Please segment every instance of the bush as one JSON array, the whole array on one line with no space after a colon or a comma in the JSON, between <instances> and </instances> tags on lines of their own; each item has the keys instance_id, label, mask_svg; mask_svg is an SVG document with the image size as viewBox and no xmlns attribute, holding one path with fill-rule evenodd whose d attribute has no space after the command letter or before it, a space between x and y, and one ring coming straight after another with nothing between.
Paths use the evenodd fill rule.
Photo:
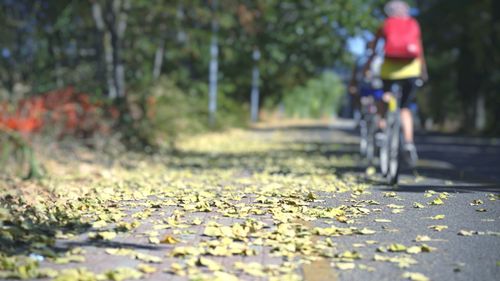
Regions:
<instances>
[{"instance_id":1,"label":"bush","mask_svg":"<svg viewBox=\"0 0 500 281\"><path fill-rule=\"evenodd\" d=\"M183 134L189 134L198 132L204 130L205 127L202 121L207 119L206 112L193 93L186 93L179 89L173 81L163 78L149 87L146 87L144 91L134 92L128 97L128 111L122 119L120 129L127 144L141 149L158 148L166 145L173 147L177 138Z\"/></svg>"},{"instance_id":2,"label":"bush","mask_svg":"<svg viewBox=\"0 0 500 281\"><path fill-rule=\"evenodd\" d=\"M307 82L306 85L295 88L290 92L285 94L283 98L283 102L285 106L285 111L288 116L306 118L319 118L325 116L329 116L338 113L341 103L342 96L345 92L345 87L340 79L335 73L329 72L325 72L318 78L312 79Z\"/></svg>"},{"instance_id":3,"label":"bush","mask_svg":"<svg viewBox=\"0 0 500 281\"><path fill-rule=\"evenodd\" d=\"M166 78L161 78L143 91L133 93L128 101L129 109L127 127L121 127L125 140L139 148L158 148L166 146L170 148L175 148L175 142L179 137L198 133L208 130L208 89L206 83L193 81L187 90L183 91L174 81ZM220 129L228 127L240 126L245 123L247 115L243 106L219 93L218 100L218 108L215 129Z\"/></svg>"}]
</instances>

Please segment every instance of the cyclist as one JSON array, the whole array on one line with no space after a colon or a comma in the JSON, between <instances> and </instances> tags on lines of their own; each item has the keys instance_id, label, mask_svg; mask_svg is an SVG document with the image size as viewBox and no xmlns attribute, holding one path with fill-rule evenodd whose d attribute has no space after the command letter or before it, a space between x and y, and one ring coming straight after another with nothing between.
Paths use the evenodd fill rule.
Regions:
<instances>
[{"instance_id":1,"label":"cyclist","mask_svg":"<svg viewBox=\"0 0 500 281\"><path fill-rule=\"evenodd\" d=\"M368 160L372 161L373 151L367 154L367 150L369 147L369 127L368 123L372 120L370 117L376 113L376 106L375 102L381 100L383 93L382 86L382 82L380 79L380 69L383 59L381 56L376 56L370 65L370 70L367 72L362 71L364 66L371 55L369 45L367 45L365 55L359 58L354 67L351 77L348 89L353 102L354 112L354 117L360 130L361 139L360 142L360 150L362 156L367 156Z\"/></svg>"},{"instance_id":2,"label":"cyclist","mask_svg":"<svg viewBox=\"0 0 500 281\"><path fill-rule=\"evenodd\" d=\"M370 47L373 51L380 39L384 39L384 61L381 67L381 71L380 75L383 80L383 85L384 93L383 100L387 102L390 98L392 86L396 83L400 85L402 91L400 116L405 144L403 148L410 166L414 167L418 158L414 142L412 113L408 107L415 97L417 85L427 80L427 70L422 46L420 28L418 22L410 16L410 7L404 1L396 0L392 0L386 4L384 10L388 17L376 34L376 36ZM374 51L366 63L364 71L368 72L369 68L374 56ZM380 127L384 128L385 124L382 120Z\"/></svg>"}]
</instances>

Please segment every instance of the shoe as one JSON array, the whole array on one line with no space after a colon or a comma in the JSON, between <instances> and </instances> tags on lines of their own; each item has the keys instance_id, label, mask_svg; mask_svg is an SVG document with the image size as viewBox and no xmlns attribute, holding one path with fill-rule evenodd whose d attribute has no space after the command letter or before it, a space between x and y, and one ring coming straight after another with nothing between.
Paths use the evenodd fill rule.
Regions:
<instances>
[{"instance_id":1,"label":"shoe","mask_svg":"<svg viewBox=\"0 0 500 281\"><path fill-rule=\"evenodd\" d=\"M404 146L404 153L406 161L409 165L411 168L415 168L417 164L418 158L418 156L416 148L414 144L415 143L406 143Z\"/></svg>"}]
</instances>

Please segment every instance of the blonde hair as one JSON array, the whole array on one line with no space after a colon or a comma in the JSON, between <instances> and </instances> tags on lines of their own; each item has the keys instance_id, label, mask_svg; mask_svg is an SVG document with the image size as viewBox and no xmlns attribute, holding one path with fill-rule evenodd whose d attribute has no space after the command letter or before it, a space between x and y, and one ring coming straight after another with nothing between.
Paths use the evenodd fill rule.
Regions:
<instances>
[{"instance_id":1,"label":"blonde hair","mask_svg":"<svg viewBox=\"0 0 500 281\"><path fill-rule=\"evenodd\" d=\"M406 17L410 16L410 9L409 5L405 2L400 0L392 0L387 3L384 8L385 13L390 17Z\"/></svg>"}]
</instances>

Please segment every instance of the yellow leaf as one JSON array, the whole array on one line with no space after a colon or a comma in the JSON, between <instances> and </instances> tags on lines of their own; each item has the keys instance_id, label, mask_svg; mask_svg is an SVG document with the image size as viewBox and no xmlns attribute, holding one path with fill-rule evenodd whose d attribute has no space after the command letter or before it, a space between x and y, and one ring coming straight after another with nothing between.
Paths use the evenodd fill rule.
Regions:
<instances>
[{"instance_id":1,"label":"yellow leaf","mask_svg":"<svg viewBox=\"0 0 500 281\"><path fill-rule=\"evenodd\" d=\"M422 252L422 248L418 246L412 246L406 249L406 251L407 253L412 254L417 254Z\"/></svg>"},{"instance_id":2,"label":"yellow leaf","mask_svg":"<svg viewBox=\"0 0 500 281\"><path fill-rule=\"evenodd\" d=\"M437 197L439 198L436 198L432 201L428 204L430 205L443 205L444 203L441 198Z\"/></svg>"},{"instance_id":3,"label":"yellow leaf","mask_svg":"<svg viewBox=\"0 0 500 281\"><path fill-rule=\"evenodd\" d=\"M96 232L98 233L90 232L88 235L90 239L110 240L114 239L117 236L116 232L112 231L103 231L101 232Z\"/></svg>"},{"instance_id":4,"label":"yellow leaf","mask_svg":"<svg viewBox=\"0 0 500 281\"><path fill-rule=\"evenodd\" d=\"M222 268L222 266L218 263L210 259L203 257L199 257L197 264L203 266L207 267L209 270L214 271L220 271Z\"/></svg>"},{"instance_id":5,"label":"yellow leaf","mask_svg":"<svg viewBox=\"0 0 500 281\"><path fill-rule=\"evenodd\" d=\"M438 215L431 217L430 218L430 219L435 220L441 220L445 218L445 215L444 215L440 214L442 215Z\"/></svg>"},{"instance_id":6,"label":"yellow leaf","mask_svg":"<svg viewBox=\"0 0 500 281\"><path fill-rule=\"evenodd\" d=\"M422 242L431 241L431 238L429 236L423 235L418 235L415 240L417 242Z\"/></svg>"},{"instance_id":7,"label":"yellow leaf","mask_svg":"<svg viewBox=\"0 0 500 281\"><path fill-rule=\"evenodd\" d=\"M201 225L203 221L199 218L196 218L192 220L191 223L193 225Z\"/></svg>"},{"instance_id":8,"label":"yellow leaf","mask_svg":"<svg viewBox=\"0 0 500 281\"><path fill-rule=\"evenodd\" d=\"M405 278L414 281L429 281L430 279L424 275L420 273L412 272L405 272L404 274L403 272L402 278Z\"/></svg>"},{"instance_id":9,"label":"yellow leaf","mask_svg":"<svg viewBox=\"0 0 500 281\"><path fill-rule=\"evenodd\" d=\"M397 193L396 195L396 192L384 192L384 197L396 197Z\"/></svg>"},{"instance_id":10,"label":"yellow leaf","mask_svg":"<svg viewBox=\"0 0 500 281\"><path fill-rule=\"evenodd\" d=\"M444 225L432 225L427 228L429 228L439 232L444 230L448 228L448 226Z\"/></svg>"},{"instance_id":11,"label":"yellow leaf","mask_svg":"<svg viewBox=\"0 0 500 281\"><path fill-rule=\"evenodd\" d=\"M106 253L112 255L124 256L131 255L135 255L136 252L134 250L122 248L117 249L109 248L105 250Z\"/></svg>"},{"instance_id":12,"label":"yellow leaf","mask_svg":"<svg viewBox=\"0 0 500 281\"><path fill-rule=\"evenodd\" d=\"M399 252L404 251L406 250L406 246L405 246L401 244L395 243L393 244L392 244L388 246L388 250L392 252Z\"/></svg>"},{"instance_id":13,"label":"yellow leaf","mask_svg":"<svg viewBox=\"0 0 500 281\"><path fill-rule=\"evenodd\" d=\"M160 243L165 244L175 244L179 242L180 241L175 238L175 237L168 235L164 237L160 242Z\"/></svg>"},{"instance_id":14,"label":"yellow leaf","mask_svg":"<svg viewBox=\"0 0 500 281\"><path fill-rule=\"evenodd\" d=\"M142 273L132 268L125 267L122 267L106 272L105 275L108 279L115 281L120 281L129 279L133 279L135 280L139 279L143 277ZM80 280L82 279L77 279Z\"/></svg>"},{"instance_id":15,"label":"yellow leaf","mask_svg":"<svg viewBox=\"0 0 500 281\"><path fill-rule=\"evenodd\" d=\"M376 170L375 167L371 166L367 168L365 172L367 174L365 175L371 176L375 174L376 174Z\"/></svg>"},{"instance_id":16,"label":"yellow leaf","mask_svg":"<svg viewBox=\"0 0 500 281\"><path fill-rule=\"evenodd\" d=\"M157 268L149 265L148 264L144 264L140 263L142 264L137 265L138 270L142 272L147 274L156 272L157 270Z\"/></svg>"},{"instance_id":17,"label":"yellow leaf","mask_svg":"<svg viewBox=\"0 0 500 281\"><path fill-rule=\"evenodd\" d=\"M150 244L159 244L160 242L159 238L155 236L151 236L150 238L149 236L149 240L148 238Z\"/></svg>"},{"instance_id":18,"label":"yellow leaf","mask_svg":"<svg viewBox=\"0 0 500 281\"><path fill-rule=\"evenodd\" d=\"M402 205L390 204L386 206L390 208L393 209L402 209L405 207Z\"/></svg>"},{"instance_id":19,"label":"yellow leaf","mask_svg":"<svg viewBox=\"0 0 500 281\"><path fill-rule=\"evenodd\" d=\"M417 202L414 202L413 205L414 208L424 208L426 207L422 204Z\"/></svg>"},{"instance_id":20,"label":"yellow leaf","mask_svg":"<svg viewBox=\"0 0 500 281\"><path fill-rule=\"evenodd\" d=\"M367 235L375 234L377 232L375 231L367 228L364 228L355 232L358 234Z\"/></svg>"},{"instance_id":21,"label":"yellow leaf","mask_svg":"<svg viewBox=\"0 0 500 281\"><path fill-rule=\"evenodd\" d=\"M264 268L262 264L255 262L244 263L240 262L235 262L234 265L235 268L243 271L248 274L252 276L259 277L265 277L266 275L264 272Z\"/></svg>"},{"instance_id":22,"label":"yellow leaf","mask_svg":"<svg viewBox=\"0 0 500 281\"><path fill-rule=\"evenodd\" d=\"M107 226L107 222L103 220L99 220L92 223L92 225L93 228L103 228L103 227Z\"/></svg>"},{"instance_id":23,"label":"yellow leaf","mask_svg":"<svg viewBox=\"0 0 500 281\"><path fill-rule=\"evenodd\" d=\"M135 256L135 258L144 262L151 263L161 263L162 261L163 260L159 257L151 255L140 253L136 253Z\"/></svg>"},{"instance_id":24,"label":"yellow leaf","mask_svg":"<svg viewBox=\"0 0 500 281\"><path fill-rule=\"evenodd\" d=\"M337 263L335 264L338 269L343 270L350 270L355 268L355 263Z\"/></svg>"},{"instance_id":25,"label":"yellow leaf","mask_svg":"<svg viewBox=\"0 0 500 281\"><path fill-rule=\"evenodd\" d=\"M85 257L80 255L66 255L68 256L59 257L55 259L54 258L54 263L58 264L77 263L85 262Z\"/></svg>"},{"instance_id":26,"label":"yellow leaf","mask_svg":"<svg viewBox=\"0 0 500 281\"><path fill-rule=\"evenodd\" d=\"M458 233L458 235L463 236L472 236L474 233L474 231L460 230Z\"/></svg>"}]
</instances>

